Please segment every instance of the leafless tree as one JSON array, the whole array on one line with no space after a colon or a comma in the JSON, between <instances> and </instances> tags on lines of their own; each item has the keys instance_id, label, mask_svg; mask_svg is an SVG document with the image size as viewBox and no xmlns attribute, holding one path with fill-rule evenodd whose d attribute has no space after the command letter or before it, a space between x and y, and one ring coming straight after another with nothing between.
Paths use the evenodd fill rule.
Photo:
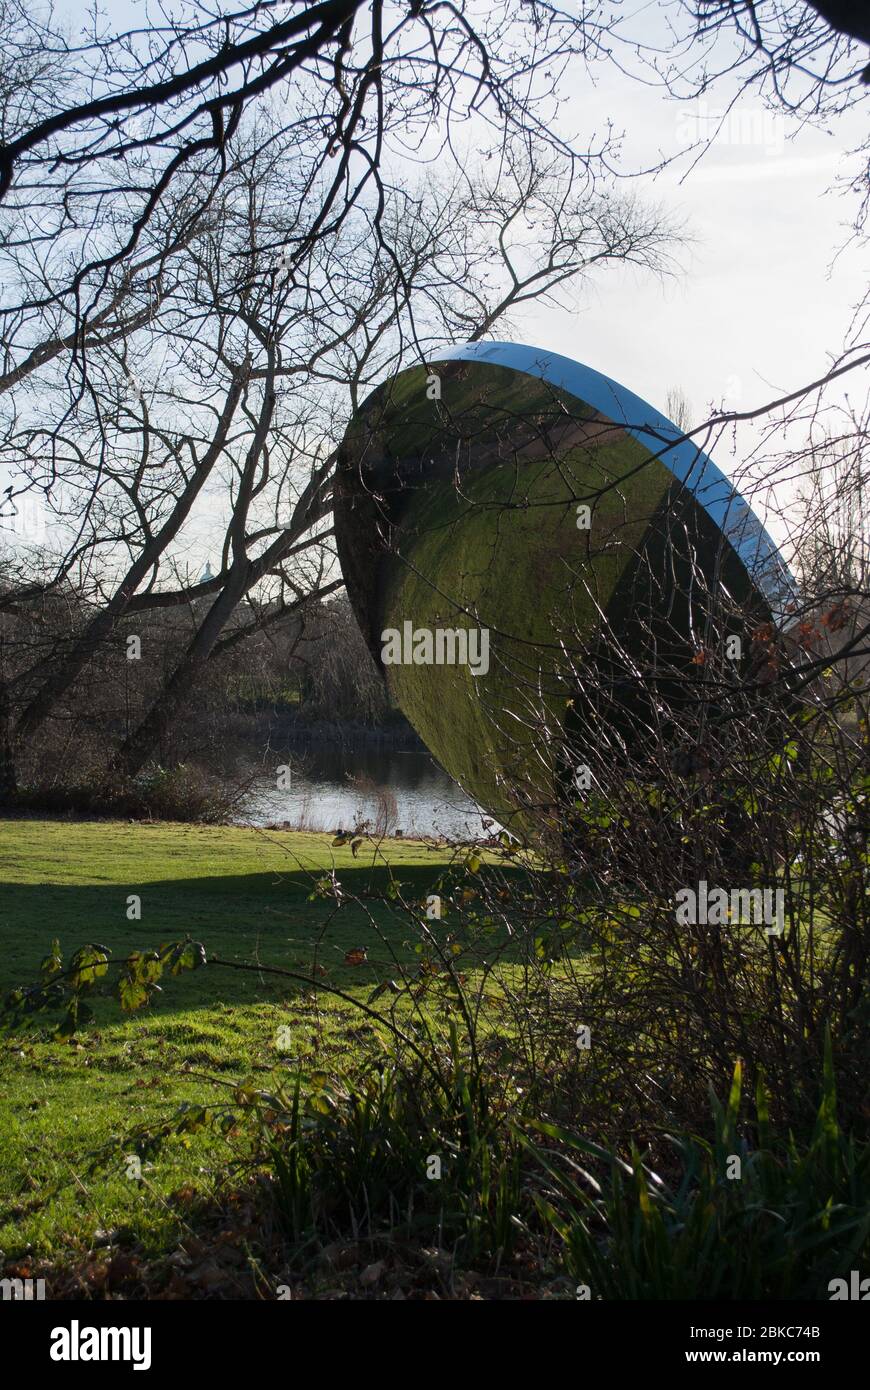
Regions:
<instances>
[{"instance_id":1,"label":"leafless tree","mask_svg":"<svg viewBox=\"0 0 870 1390\"><path fill-rule=\"evenodd\" d=\"M564 156L535 154L528 140L511 139L493 157L430 177L425 185L383 184L377 203L361 200L302 254L293 240L313 194L310 173L287 160L295 151L281 125L264 114L231 141L221 187L194 221L187 194L175 188L140 233L138 254L158 271L122 278L120 317L52 353L42 350L0 400L8 402L1 445L17 497L38 492L51 512L59 553L54 567L9 586L0 603L13 606L72 580L87 597L86 620L22 666L7 697L15 743L31 739L121 622L153 608L200 605L187 649L150 712L125 739L117 765L132 774L148 759L211 658L340 587L330 545L330 490L336 452L349 412L373 385L402 361L456 338L482 337L528 299L564 296L595 267L616 260L664 271L675 235L663 215L592 187ZM197 526L223 532L219 563L208 579L193 578L185 551ZM227 627L244 597L247 620Z\"/></svg>"}]
</instances>

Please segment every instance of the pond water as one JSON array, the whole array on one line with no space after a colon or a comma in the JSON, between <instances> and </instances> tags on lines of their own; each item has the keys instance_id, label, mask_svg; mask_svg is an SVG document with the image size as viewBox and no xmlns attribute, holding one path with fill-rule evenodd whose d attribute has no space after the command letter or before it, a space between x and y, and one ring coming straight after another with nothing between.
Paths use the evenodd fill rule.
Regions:
<instances>
[{"instance_id":1,"label":"pond water","mask_svg":"<svg viewBox=\"0 0 870 1390\"><path fill-rule=\"evenodd\" d=\"M339 746L332 744L316 744L273 757L254 781L236 818L239 823L259 826L287 822L295 828L323 831L352 830L366 822L371 830L391 834L398 830L407 836L443 836L450 839L474 839L494 833L496 825L425 751L405 751L368 746ZM277 769L283 762L290 765L289 786L279 787Z\"/></svg>"}]
</instances>

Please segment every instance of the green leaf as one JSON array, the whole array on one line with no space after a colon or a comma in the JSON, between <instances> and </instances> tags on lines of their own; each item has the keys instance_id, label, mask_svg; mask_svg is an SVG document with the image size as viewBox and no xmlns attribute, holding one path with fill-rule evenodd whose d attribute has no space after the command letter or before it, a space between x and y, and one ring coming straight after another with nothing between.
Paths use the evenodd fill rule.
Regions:
<instances>
[{"instance_id":1,"label":"green leaf","mask_svg":"<svg viewBox=\"0 0 870 1390\"><path fill-rule=\"evenodd\" d=\"M76 951L71 960L71 970L69 981L72 989L77 990L90 987L95 983L96 979L106 974L108 969L108 953L102 948L90 944Z\"/></svg>"},{"instance_id":2,"label":"green leaf","mask_svg":"<svg viewBox=\"0 0 870 1390\"><path fill-rule=\"evenodd\" d=\"M738 1117L742 1087L742 1062L739 1058L735 1064L725 1119L727 1131L730 1135L734 1133Z\"/></svg>"},{"instance_id":3,"label":"green leaf","mask_svg":"<svg viewBox=\"0 0 870 1390\"><path fill-rule=\"evenodd\" d=\"M756 1084L756 1108L759 1145L762 1150L769 1150L771 1139L768 1096L763 1068L759 1067Z\"/></svg>"},{"instance_id":4,"label":"green leaf","mask_svg":"<svg viewBox=\"0 0 870 1390\"><path fill-rule=\"evenodd\" d=\"M62 972L63 966L63 961L58 938L54 939L51 944L50 953L41 961L39 969L40 981L46 982L56 975Z\"/></svg>"},{"instance_id":5,"label":"green leaf","mask_svg":"<svg viewBox=\"0 0 870 1390\"><path fill-rule=\"evenodd\" d=\"M135 1011L148 1001L149 995L147 988L142 984L129 972L125 972L120 979L118 988L121 1005L125 1011Z\"/></svg>"},{"instance_id":6,"label":"green leaf","mask_svg":"<svg viewBox=\"0 0 870 1390\"><path fill-rule=\"evenodd\" d=\"M194 970L207 963L207 958L204 945L202 943L189 940L176 946L170 958L170 972L174 977L186 970Z\"/></svg>"}]
</instances>

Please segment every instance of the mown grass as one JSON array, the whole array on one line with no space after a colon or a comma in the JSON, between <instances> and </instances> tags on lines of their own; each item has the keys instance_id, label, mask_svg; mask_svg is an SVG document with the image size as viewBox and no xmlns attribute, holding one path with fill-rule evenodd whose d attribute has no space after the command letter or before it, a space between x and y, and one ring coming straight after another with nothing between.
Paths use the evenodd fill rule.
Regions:
<instances>
[{"instance_id":1,"label":"mown grass","mask_svg":"<svg viewBox=\"0 0 870 1390\"><path fill-rule=\"evenodd\" d=\"M32 981L55 936L65 957L89 941L109 946L114 958L188 935L204 942L212 963L169 980L148 1008L126 1016L112 996L94 1000L95 1018L68 1042L45 1014L1 1042L0 1067L0 1270L47 1277L51 1296L269 1297L289 1279L297 1296L424 1296L429 1288L464 1298L480 1277L493 1296L571 1297L581 1284L596 1298L826 1298L830 1280L867 1262L868 1146L838 1125L833 1043L826 1037L824 1074L807 1078L821 1106L812 1134L774 1126L766 1083L757 1067L756 1114L740 1100L743 1061L737 1061L726 1107L713 1102L713 1121L622 1155L583 1134L590 1115L565 1130L559 1119L564 1088L586 1065L572 1043L543 1076L514 1070L511 1015L498 1011L502 987L521 966L510 936L483 931L479 953L459 947L465 1004L483 996L470 1049L462 1009L421 958L420 904L455 857L450 849L411 842L335 847L329 835L193 826L17 820L0 823L0 991ZM357 1006L375 997L410 1035L422 1018L437 1025L438 1046L389 1050L386 1026ZM450 893L476 901L491 869L461 853ZM508 892L520 911L530 881L514 861ZM135 1146L144 1170L131 1182L124 1153ZM373 992L394 974L405 981L399 995ZM311 893L334 870L340 893ZM444 927L462 938L463 926L451 909ZM127 918L131 894L141 900L141 921ZM351 966L344 956L362 946L366 963ZM299 973L300 979L264 973L267 965ZM594 970L581 951L571 969ZM736 1156L744 1166L738 1183L729 1167ZM433 1155L444 1167L430 1182ZM238 971L213 958L251 965Z\"/></svg>"},{"instance_id":2,"label":"mown grass","mask_svg":"<svg viewBox=\"0 0 870 1390\"><path fill-rule=\"evenodd\" d=\"M88 1249L102 1231L128 1231L146 1252L159 1253L176 1238L182 1218L172 1194L192 1184L206 1196L221 1173L227 1155L213 1137L194 1134L186 1151L166 1151L138 1183L127 1180L122 1159L105 1178L85 1177L86 1156L113 1136L164 1116L181 1102L203 1098L203 1074L236 1078L277 1068L342 1068L376 1043L375 1029L351 1004L328 993L327 984L361 999L400 961L414 960L406 925L382 901L391 872L410 898L425 897L449 852L413 841L389 841L389 866L367 846L355 860L349 848L332 848L331 835L168 824L72 823L21 819L0 822L0 993L32 980L54 937L66 954L90 940L111 947L114 958L189 934L205 943L209 954L309 973L315 961L325 972L316 988L266 974L208 966L170 981L146 1010L125 1016L114 999L94 1000L95 1022L71 1042L56 1041L39 1017L32 1033L0 1040L0 1258L15 1259L27 1252L56 1256ZM315 879L334 868L352 900L338 911L332 899L309 900ZM365 945L369 960L357 967L344 964L346 951ZM128 897L141 899L141 920L128 920ZM290 1025L291 1049L277 1045L278 1028Z\"/></svg>"}]
</instances>

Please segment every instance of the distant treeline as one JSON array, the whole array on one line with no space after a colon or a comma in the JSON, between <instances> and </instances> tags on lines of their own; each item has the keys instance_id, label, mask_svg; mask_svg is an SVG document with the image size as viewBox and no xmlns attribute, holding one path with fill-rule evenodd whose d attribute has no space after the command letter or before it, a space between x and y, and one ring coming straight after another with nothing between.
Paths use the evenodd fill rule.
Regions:
<instances>
[{"instance_id":1,"label":"distant treeline","mask_svg":"<svg viewBox=\"0 0 870 1390\"><path fill-rule=\"evenodd\" d=\"M228 638L200 672L192 695L181 704L175 720L156 737L148 767L170 768L189 761L229 775L244 745L306 741L373 742L393 747L420 747L419 739L390 700L343 594L327 602L313 601L298 612L256 630L257 611L243 603ZM72 591L43 596L0 615L0 782L6 795L23 789L77 787L124 779L116 757L131 729L137 729L182 656L200 615L178 608L156 609L119 623L109 638L96 648L77 679L30 738L14 737L22 712L88 618Z\"/></svg>"}]
</instances>

